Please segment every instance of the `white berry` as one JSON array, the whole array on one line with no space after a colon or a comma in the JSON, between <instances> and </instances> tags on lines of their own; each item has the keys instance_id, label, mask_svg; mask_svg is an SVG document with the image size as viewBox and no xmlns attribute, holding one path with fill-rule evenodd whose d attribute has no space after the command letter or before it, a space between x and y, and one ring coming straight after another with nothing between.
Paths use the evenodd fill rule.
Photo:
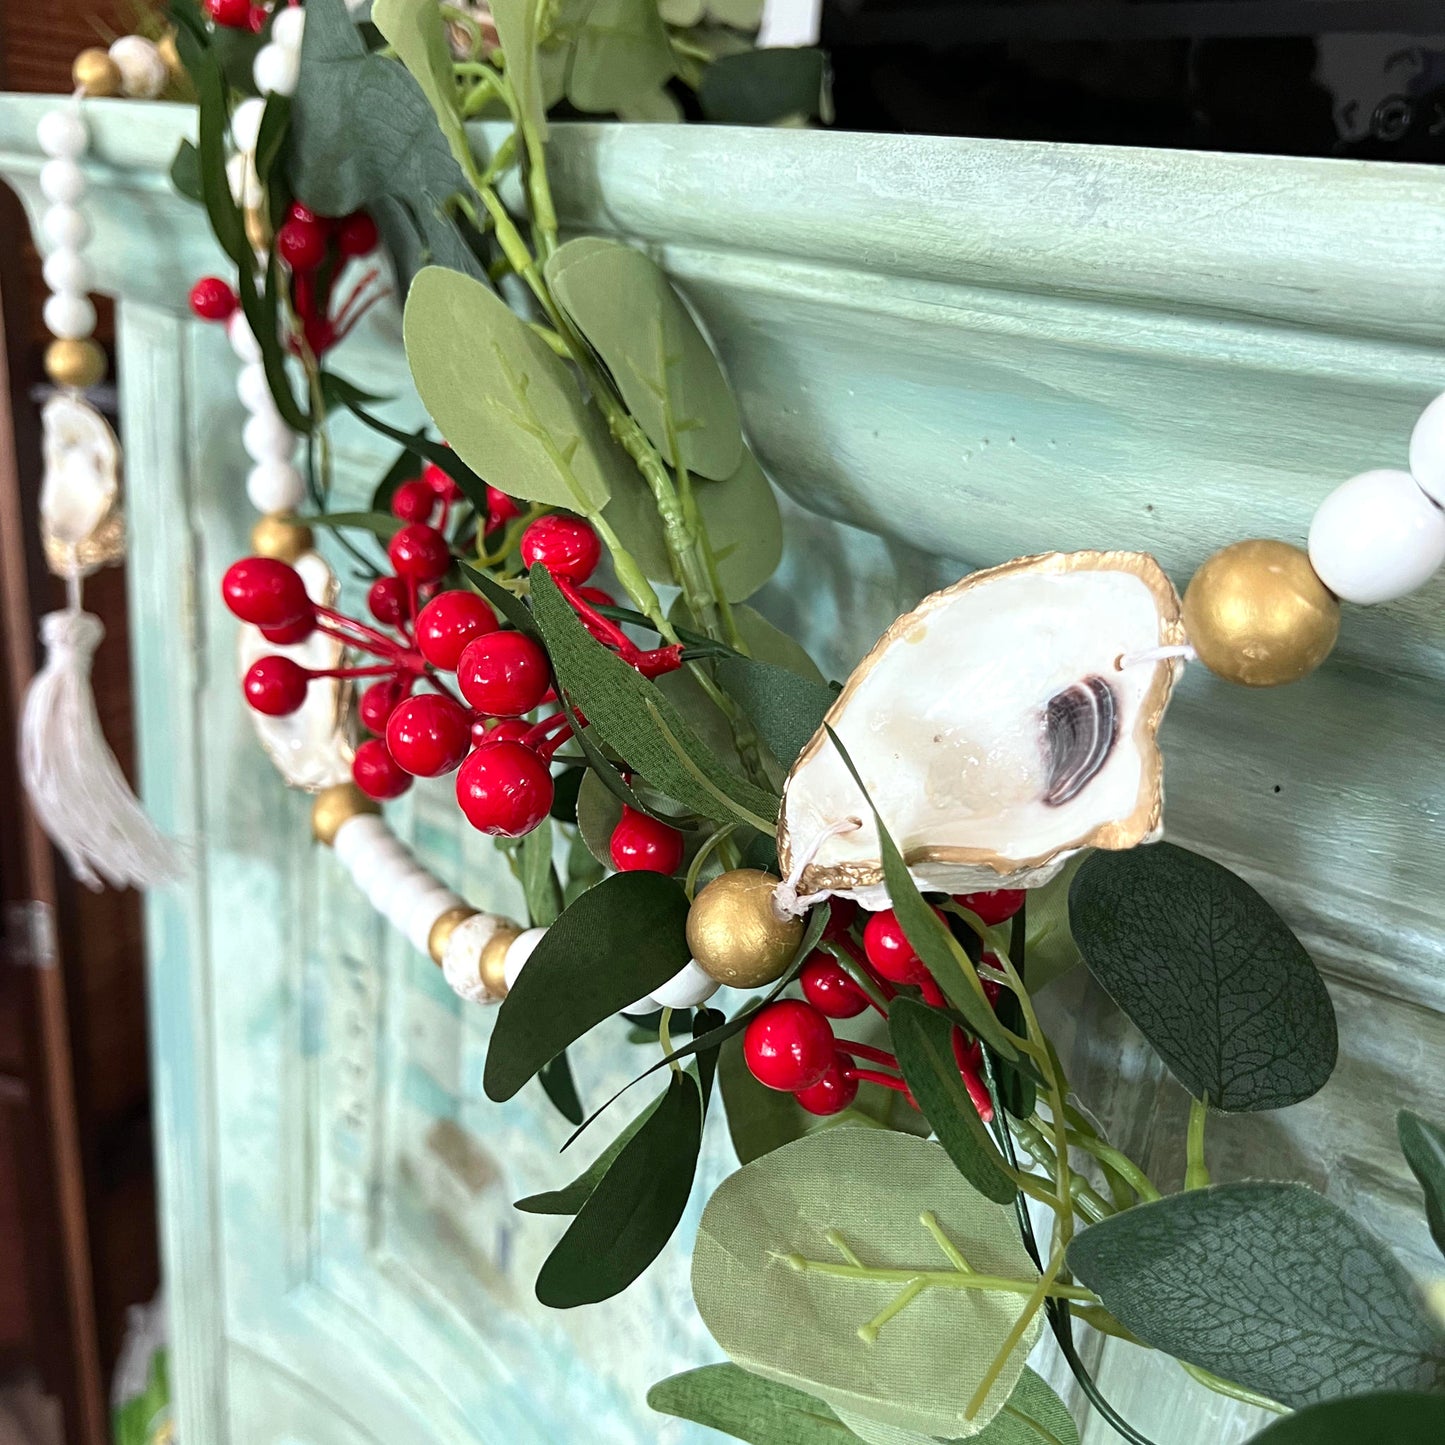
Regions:
<instances>
[{"instance_id":1,"label":"white berry","mask_svg":"<svg viewBox=\"0 0 1445 1445\"><path fill-rule=\"evenodd\" d=\"M509 991L513 988L523 968L546 934L547 929L538 927L525 930L515 938L509 946L503 960L503 970L505 982Z\"/></svg>"},{"instance_id":2,"label":"white berry","mask_svg":"<svg viewBox=\"0 0 1445 1445\"><path fill-rule=\"evenodd\" d=\"M1318 508L1309 532L1309 559L1323 583L1341 599L1360 604L1373 604L1399 598L1420 588L1445 562L1445 512L1435 505L1408 472L1383 469L1364 473L1340 485Z\"/></svg>"},{"instance_id":3,"label":"white berry","mask_svg":"<svg viewBox=\"0 0 1445 1445\"><path fill-rule=\"evenodd\" d=\"M227 336L234 353L243 363L256 363L261 361L261 348L242 310L238 308L227 322Z\"/></svg>"},{"instance_id":4,"label":"white berry","mask_svg":"<svg viewBox=\"0 0 1445 1445\"><path fill-rule=\"evenodd\" d=\"M42 218L41 228L46 240L51 247L78 250L89 241L91 234L90 226L84 214L72 206L56 205L47 209Z\"/></svg>"},{"instance_id":5,"label":"white berry","mask_svg":"<svg viewBox=\"0 0 1445 1445\"><path fill-rule=\"evenodd\" d=\"M237 375L236 388L237 396L247 411L251 413L275 410L263 364L253 361L241 367Z\"/></svg>"},{"instance_id":6,"label":"white berry","mask_svg":"<svg viewBox=\"0 0 1445 1445\"><path fill-rule=\"evenodd\" d=\"M266 103L259 98L251 97L241 102L232 113L230 125L232 141L239 152L255 152Z\"/></svg>"},{"instance_id":7,"label":"white berry","mask_svg":"<svg viewBox=\"0 0 1445 1445\"><path fill-rule=\"evenodd\" d=\"M297 442L296 435L277 412L263 410L252 414L243 426L242 440L245 451L254 461L288 461L294 456Z\"/></svg>"},{"instance_id":8,"label":"white berry","mask_svg":"<svg viewBox=\"0 0 1445 1445\"><path fill-rule=\"evenodd\" d=\"M92 279L89 266L83 255L77 251L69 249L58 249L49 254L43 263L43 276L46 286L53 292L64 292L74 294L83 294L91 289Z\"/></svg>"},{"instance_id":9,"label":"white berry","mask_svg":"<svg viewBox=\"0 0 1445 1445\"><path fill-rule=\"evenodd\" d=\"M1417 483L1438 505L1445 506L1445 394L1441 395L1425 409L1416 423L1410 440L1409 465Z\"/></svg>"},{"instance_id":10,"label":"white berry","mask_svg":"<svg viewBox=\"0 0 1445 1445\"><path fill-rule=\"evenodd\" d=\"M663 984L653 989L650 997L658 1007L681 1009L694 1007L709 1000L719 987L719 983L705 973L694 960L689 960L685 967Z\"/></svg>"},{"instance_id":11,"label":"white berry","mask_svg":"<svg viewBox=\"0 0 1445 1445\"><path fill-rule=\"evenodd\" d=\"M129 35L118 38L109 48L109 56L120 72L122 91L128 97L139 99L154 99L165 89L169 78L168 69L156 45L142 36Z\"/></svg>"},{"instance_id":12,"label":"white berry","mask_svg":"<svg viewBox=\"0 0 1445 1445\"><path fill-rule=\"evenodd\" d=\"M287 49L299 51L303 38L305 22L305 10L299 6L287 6L274 12L271 30L271 37L273 42Z\"/></svg>"}]
</instances>

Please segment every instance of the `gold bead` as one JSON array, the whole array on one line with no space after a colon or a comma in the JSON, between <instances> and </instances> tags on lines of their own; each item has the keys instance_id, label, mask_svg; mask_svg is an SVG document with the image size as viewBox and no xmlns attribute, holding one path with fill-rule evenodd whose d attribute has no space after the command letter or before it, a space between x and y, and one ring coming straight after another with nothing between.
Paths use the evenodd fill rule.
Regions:
<instances>
[{"instance_id":1,"label":"gold bead","mask_svg":"<svg viewBox=\"0 0 1445 1445\"><path fill-rule=\"evenodd\" d=\"M104 49L93 47L82 51L77 55L73 64L72 76L74 84L87 95L92 97L113 96L120 93L122 86L121 71Z\"/></svg>"},{"instance_id":2,"label":"gold bead","mask_svg":"<svg viewBox=\"0 0 1445 1445\"><path fill-rule=\"evenodd\" d=\"M367 796L351 781L321 790L315 797L312 812L312 830L316 841L330 847L342 825L351 818L365 814L379 814L379 805Z\"/></svg>"},{"instance_id":3,"label":"gold bead","mask_svg":"<svg viewBox=\"0 0 1445 1445\"><path fill-rule=\"evenodd\" d=\"M290 517L280 514L268 514L256 521L251 534L251 544L254 555L270 558L294 564L300 556L314 549L314 537L310 528Z\"/></svg>"},{"instance_id":4,"label":"gold bead","mask_svg":"<svg viewBox=\"0 0 1445 1445\"><path fill-rule=\"evenodd\" d=\"M773 892L781 880L757 869L738 869L720 875L698 893L690 909L686 925L686 938L693 957L700 967L717 982L739 988L760 987L781 977L797 950L805 927L800 919L780 920L772 908Z\"/></svg>"},{"instance_id":5,"label":"gold bead","mask_svg":"<svg viewBox=\"0 0 1445 1445\"><path fill-rule=\"evenodd\" d=\"M508 991L504 973L505 956L510 945L522 933L521 929L507 925L498 928L482 949L479 962L479 976L491 997L499 1000L504 999Z\"/></svg>"},{"instance_id":6,"label":"gold bead","mask_svg":"<svg viewBox=\"0 0 1445 1445\"><path fill-rule=\"evenodd\" d=\"M106 375L107 363L104 351L94 340L59 338L50 343L45 351L44 364L47 376L58 386L82 389L96 385Z\"/></svg>"},{"instance_id":7,"label":"gold bead","mask_svg":"<svg viewBox=\"0 0 1445 1445\"><path fill-rule=\"evenodd\" d=\"M1298 680L1317 668L1331 652L1339 633L1340 605L1316 575L1304 550L1279 541L1248 540L1223 548L1204 563L1189 583L1182 607L1187 638L1207 667L1225 679L1249 686L1272 686Z\"/></svg>"},{"instance_id":8,"label":"gold bead","mask_svg":"<svg viewBox=\"0 0 1445 1445\"><path fill-rule=\"evenodd\" d=\"M429 955L437 965L441 965L448 944L457 927L471 917L476 916L477 911L463 905L448 910L439 916L430 929L427 945Z\"/></svg>"}]
</instances>

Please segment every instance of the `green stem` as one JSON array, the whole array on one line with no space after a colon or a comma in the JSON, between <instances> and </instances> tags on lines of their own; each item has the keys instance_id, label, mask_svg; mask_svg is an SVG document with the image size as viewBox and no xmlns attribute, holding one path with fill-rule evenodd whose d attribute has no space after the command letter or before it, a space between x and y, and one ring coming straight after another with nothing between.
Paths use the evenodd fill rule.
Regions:
<instances>
[{"instance_id":1,"label":"green stem","mask_svg":"<svg viewBox=\"0 0 1445 1445\"><path fill-rule=\"evenodd\" d=\"M1040 1301L1045 1297L1096 1303L1096 1297L1082 1286L1054 1285L1052 1275L1041 1293L1036 1282L970 1272L965 1274L953 1269L925 1270L875 1268L862 1265L811 1260L797 1253L781 1254L775 1252L774 1257L799 1273L814 1273L844 1279L907 1283L921 1280L926 1288L967 1289L1008 1293L1031 1296L1038 1291Z\"/></svg>"},{"instance_id":2,"label":"green stem","mask_svg":"<svg viewBox=\"0 0 1445 1445\"><path fill-rule=\"evenodd\" d=\"M1207 1093L1203 1099L1191 1098L1191 1102L1186 1144L1187 1158L1185 1190L1193 1190L1206 1187L1210 1184L1210 1176L1205 1159L1204 1146L1208 1109Z\"/></svg>"},{"instance_id":3,"label":"green stem","mask_svg":"<svg viewBox=\"0 0 1445 1445\"><path fill-rule=\"evenodd\" d=\"M1156 1202L1162 1197L1159 1191L1141 1168L1119 1150L1094 1137L1076 1132L1070 1132L1070 1139L1073 1144L1124 1179L1141 1202Z\"/></svg>"},{"instance_id":4,"label":"green stem","mask_svg":"<svg viewBox=\"0 0 1445 1445\"><path fill-rule=\"evenodd\" d=\"M1199 1383L1222 1396L1281 1415L1289 1413L1288 1409L1268 1397L1239 1386L1195 1365L1179 1361L1182 1369Z\"/></svg>"},{"instance_id":5,"label":"green stem","mask_svg":"<svg viewBox=\"0 0 1445 1445\"><path fill-rule=\"evenodd\" d=\"M984 1375L965 1409L965 1418L972 1420L977 1414L1007 1361L1023 1337L1046 1298L1076 1298L1072 1293L1061 1293L1078 1288L1073 1286L1055 1286L1054 1281L1064 1266L1065 1252L1062 1242L1055 1250L1049 1264L1030 1293L1020 1313Z\"/></svg>"},{"instance_id":6,"label":"green stem","mask_svg":"<svg viewBox=\"0 0 1445 1445\"><path fill-rule=\"evenodd\" d=\"M687 871L684 885L686 894L690 901L694 897L698 878L704 865L709 857L725 843L739 825L734 822L722 826L708 837L699 848Z\"/></svg>"}]
</instances>

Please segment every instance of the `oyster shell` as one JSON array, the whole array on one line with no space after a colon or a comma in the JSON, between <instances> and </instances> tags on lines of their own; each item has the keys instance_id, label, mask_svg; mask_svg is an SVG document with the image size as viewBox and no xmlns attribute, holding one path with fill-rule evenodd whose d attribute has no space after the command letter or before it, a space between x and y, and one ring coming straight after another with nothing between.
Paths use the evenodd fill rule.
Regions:
<instances>
[{"instance_id":1,"label":"oyster shell","mask_svg":"<svg viewBox=\"0 0 1445 1445\"><path fill-rule=\"evenodd\" d=\"M1121 849L1158 838L1162 817L1162 761L1156 735L1183 659L1148 655L1184 644L1180 598L1156 561L1145 553L1081 552L1032 556L976 573L930 597L891 626L851 676L826 718L847 749L921 890L949 892L1042 885L1076 852L1087 846ZM779 864L803 901L838 893L872 907L886 907L877 831L870 812L826 732L819 729L787 778L778 832Z\"/></svg>"},{"instance_id":2,"label":"oyster shell","mask_svg":"<svg viewBox=\"0 0 1445 1445\"><path fill-rule=\"evenodd\" d=\"M105 418L90 404L65 392L49 398L42 410L44 472L38 507L42 543L50 571L61 577L83 577L124 557L124 521L119 508L121 455L117 438Z\"/></svg>"}]
</instances>

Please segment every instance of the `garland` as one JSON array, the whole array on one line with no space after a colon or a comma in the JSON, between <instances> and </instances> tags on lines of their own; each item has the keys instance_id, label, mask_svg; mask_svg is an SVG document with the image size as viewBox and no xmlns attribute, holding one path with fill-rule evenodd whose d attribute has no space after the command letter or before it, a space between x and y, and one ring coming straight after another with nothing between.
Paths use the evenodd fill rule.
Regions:
<instances>
[{"instance_id":1,"label":"garland","mask_svg":"<svg viewBox=\"0 0 1445 1445\"><path fill-rule=\"evenodd\" d=\"M637 1084L666 1086L569 1187L517 1207L571 1218L536 1282L543 1303L565 1308L618 1294L653 1262L684 1213L713 1093L720 1091L741 1166L706 1204L692 1272L696 1306L730 1360L658 1383L651 1404L747 1440L1078 1442L1064 1403L1025 1362L1046 1325L1092 1406L1124 1440L1147 1440L1103 1396L1081 1358L1079 1326L1163 1351L1209 1389L1283 1414L1258 1441L1435 1440L1445 1427L1445 1343L1439 1314L1360 1221L1301 1184L1211 1181L1205 1143L1211 1113L1285 1108L1318 1092L1337 1060L1336 1017L1313 961L1269 903L1220 864L1163 842L1159 723L1186 660L1250 686L1302 678L1332 651L1343 599L1368 605L1415 589L1445 561L1445 398L1420 419L1408 471L1367 472L1331 494L1313 521L1308 551L1260 539L1223 548L1179 596L1150 557L1117 553L1051 554L973 575L898 620L840 690L746 603L779 559L778 512L718 360L660 267L615 239L560 237L546 168L549 111L766 120L823 113L817 56L749 51L756 6L667 0L498 0L486 7L380 0L359 27L339 0L275 9L211 0L208 19L175 0L176 44L199 100L199 142L176 157L175 183L202 202L236 279L198 282L192 308L227 328L242 365L256 554L226 572L225 602L245 626L243 692L283 773L318 792L312 822L376 907L434 958L463 998L501 1003L484 1071L487 1094L504 1101L537 1078L581 1133L609 1107L583 1118L566 1048L621 1013L661 1051ZM1191 1096L1178 1190L1166 1191L1094 1124L1039 1021L1035 996L1082 960ZM527 926L476 912L416 864L378 814L417 777L451 775L467 822L495 838L524 887ZM383 242L405 302L405 347L418 393L444 441L394 429L328 359L382 292L371 255ZM329 416L341 408L402 447L365 513L330 512ZM1399 1138L1445 1250L1445 1130L1402 1110ZM343 611L311 529L328 528L369 580L365 616ZM484 158L464 128L475 117L499 122ZM594 581L605 562L626 603Z\"/></svg>"}]
</instances>

